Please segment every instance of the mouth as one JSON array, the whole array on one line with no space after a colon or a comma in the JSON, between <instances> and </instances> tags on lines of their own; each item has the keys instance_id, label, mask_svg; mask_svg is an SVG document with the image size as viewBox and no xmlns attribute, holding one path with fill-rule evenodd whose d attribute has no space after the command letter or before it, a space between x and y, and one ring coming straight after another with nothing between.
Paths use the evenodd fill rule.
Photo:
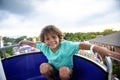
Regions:
<instances>
[{"instance_id":1,"label":"mouth","mask_svg":"<svg viewBox=\"0 0 120 80\"><path fill-rule=\"evenodd\" d=\"M56 43L54 42L48 45L51 47L55 47L56 45Z\"/></svg>"}]
</instances>

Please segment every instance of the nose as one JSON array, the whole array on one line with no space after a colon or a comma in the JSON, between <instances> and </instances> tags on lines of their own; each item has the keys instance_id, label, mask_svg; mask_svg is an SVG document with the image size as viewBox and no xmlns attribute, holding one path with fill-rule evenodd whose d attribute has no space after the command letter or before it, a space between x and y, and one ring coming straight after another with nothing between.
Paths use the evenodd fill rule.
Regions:
<instances>
[{"instance_id":1,"label":"nose","mask_svg":"<svg viewBox=\"0 0 120 80\"><path fill-rule=\"evenodd\" d=\"M50 41L54 41L54 39L52 38L50 38Z\"/></svg>"}]
</instances>

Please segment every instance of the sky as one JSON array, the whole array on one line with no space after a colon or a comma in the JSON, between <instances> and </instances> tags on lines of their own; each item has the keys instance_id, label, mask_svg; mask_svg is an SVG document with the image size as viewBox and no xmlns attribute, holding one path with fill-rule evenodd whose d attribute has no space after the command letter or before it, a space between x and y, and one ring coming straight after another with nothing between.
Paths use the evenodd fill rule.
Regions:
<instances>
[{"instance_id":1,"label":"sky","mask_svg":"<svg viewBox=\"0 0 120 80\"><path fill-rule=\"evenodd\" d=\"M46 26L51 24L56 26L57 27L63 32L74 32L72 33L79 32L101 32L106 29L120 30L120 0L0 0L0 36L13 37L26 36L30 37L39 36L41 29Z\"/></svg>"}]
</instances>

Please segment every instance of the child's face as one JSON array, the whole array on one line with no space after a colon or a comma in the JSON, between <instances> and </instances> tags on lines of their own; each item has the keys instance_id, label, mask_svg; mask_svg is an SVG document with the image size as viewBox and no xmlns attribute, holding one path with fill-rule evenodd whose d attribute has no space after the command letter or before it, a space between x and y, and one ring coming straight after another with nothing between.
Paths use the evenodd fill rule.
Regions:
<instances>
[{"instance_id":1,"label":"child's face","mask_svg":"<svg viewBox=\"0 0 120 80\"><path fill-rule=\"evenodd\" d=\"M57 51L59 47L60 41L59 37L57 37L59 36L53 33L49 33L43 37L46 38L44 40L45 44L53 50L51 51Z\"/></svg>"}]
</instances>

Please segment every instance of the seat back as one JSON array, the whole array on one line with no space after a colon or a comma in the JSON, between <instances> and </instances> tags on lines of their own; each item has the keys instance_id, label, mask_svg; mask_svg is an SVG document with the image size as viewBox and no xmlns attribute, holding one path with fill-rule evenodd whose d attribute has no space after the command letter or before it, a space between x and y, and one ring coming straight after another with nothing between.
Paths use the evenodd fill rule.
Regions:
<instances>
[{"instance_id":1,"label":"seat back","mask_svg":"<svg viewBox=\"0 0 120 80\"><path fill-rule=\"evenodd\" d=\"M81 55L74 55L73 58L74 67L73 68L73 79L71 80L108 80L108 75L107 68L103 66L100 64L99 64L92 60L88 58Z\"/></svg>"},{"instance_id":2,"label":"seat back","mask_svg":"<svg viewBox=\"0 0 120 80\"><path fill-rule=\"evenodd\" d=\"M39 69L40 64L44 62L47 62L47 60L45 56L44 56L42 52L39 52L35 53L28 53L19 55L4 59L5 60L2 60L3 65L7 80L25 80L32 77L39 76L41 75Z\"/></svg>"}]
</instances>

